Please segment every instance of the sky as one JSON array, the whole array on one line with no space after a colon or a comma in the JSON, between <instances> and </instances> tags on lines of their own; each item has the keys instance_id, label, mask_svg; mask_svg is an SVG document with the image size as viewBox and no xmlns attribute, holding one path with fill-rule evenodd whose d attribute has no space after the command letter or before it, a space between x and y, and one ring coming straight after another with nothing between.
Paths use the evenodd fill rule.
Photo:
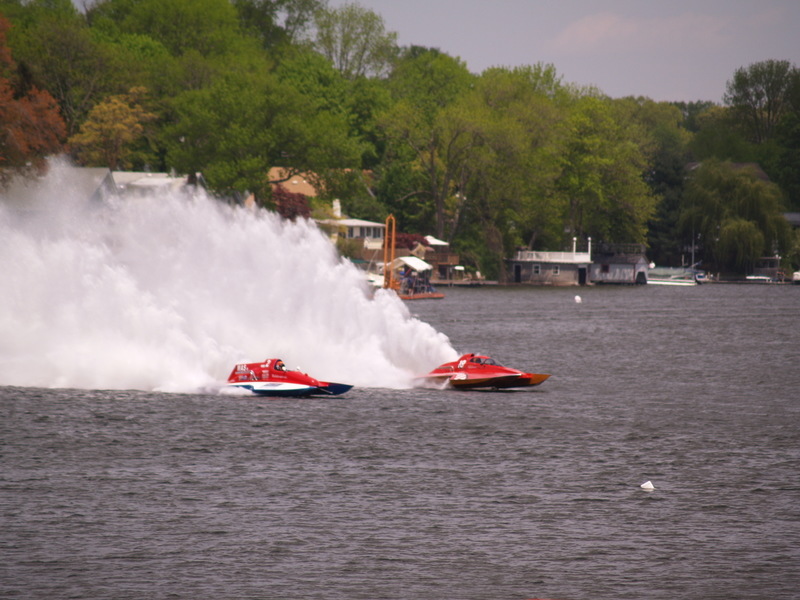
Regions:
<instances>
[{"instance_id":1,"label":"sky","mask_svg":"<svg viewBox=\"0 0 800 600\"><path fill-rule=\"evenodd\" d=\"M657 101L722 101L726 85L737 69L767 59L788 60L800 68L800 0L355 0L359 4L381 16L388 32L396 32L400 46L417 45L435 48L463 60L471 72L478 73L492 66L513 67L541 63L552 63L565 83L596 87L611 97L645 96ZM329 7L336 8L351 0L328 0Z\"/></svg>"}]
</instances>

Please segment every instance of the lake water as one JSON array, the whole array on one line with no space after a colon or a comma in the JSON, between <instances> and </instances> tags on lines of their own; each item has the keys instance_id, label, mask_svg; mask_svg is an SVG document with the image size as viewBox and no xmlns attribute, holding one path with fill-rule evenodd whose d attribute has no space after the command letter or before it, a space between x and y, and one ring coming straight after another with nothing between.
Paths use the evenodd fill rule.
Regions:
<instances>
[{"instance_id":1,"label":"lake water","mask_svg":"<svg viewBox=\"0 0 800 600\"><path fill-rule=\"evenodd\" d=\"M447 336L455 349L488 353L504 365L553 375L542 386L523 391L471 392L360 387L336 399L281 400L208 394L0 387L0 596L10 598L142 598L509 599L665 599L799 598L800 590L800 286L706 285L693 288L643 287L446 289L445 300L409 302L411 312ZM648 479L656 490L639 488Z\"/></svg>"}]
</instances>

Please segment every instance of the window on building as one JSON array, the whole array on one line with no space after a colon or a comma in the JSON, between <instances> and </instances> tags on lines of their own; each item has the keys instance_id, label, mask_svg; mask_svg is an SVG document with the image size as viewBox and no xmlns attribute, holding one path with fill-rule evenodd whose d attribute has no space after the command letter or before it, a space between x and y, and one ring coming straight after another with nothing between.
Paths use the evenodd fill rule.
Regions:
<instances>
[{"instance_id":1,"label":"window on building","mask_svg":"<svg viewBox=\"0 0 800 600\"><path fill-rule=\"evenodd\" d=\"M555 275L559 275L560 273L560 265L554 265L553 268L553 274Z\"/></svg>"},{"instance_id":2,"label":"window on building","mask_svg":"<svg viewBox=\"0 0 800 600\"><path fill-rule=\"evenodd\" d=\"M541 265L537 264L534 264L532 268L533 274L535 275L539 275L541 272Z\"/></svg>"}]
</instances>

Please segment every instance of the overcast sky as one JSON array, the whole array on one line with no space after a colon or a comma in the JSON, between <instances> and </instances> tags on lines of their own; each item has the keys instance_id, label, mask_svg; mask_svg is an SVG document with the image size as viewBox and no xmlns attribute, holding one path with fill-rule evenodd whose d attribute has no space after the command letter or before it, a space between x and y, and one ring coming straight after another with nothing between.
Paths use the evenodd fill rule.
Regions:
<instances>
[{"instance_id":1,"label":"overcast sky","mask_svg":"<svg viewBox=\"0 0 800 600\"><path fill-rule=\"evenodd\" d=\"M471 72L478 73L491 66L511 67L551 62L565 82L595 86L611 97L642 95L658 101L707 100L721 103L726 83L737 68L768 59L788 60L800 68L800 0L382 0L358 0L358 4L382 16L387 30L397 32L400 46L415 45L433 47L464 60ZM329 7L339 7L348 0L329 0Z\"/></svg>"}]
</instances>

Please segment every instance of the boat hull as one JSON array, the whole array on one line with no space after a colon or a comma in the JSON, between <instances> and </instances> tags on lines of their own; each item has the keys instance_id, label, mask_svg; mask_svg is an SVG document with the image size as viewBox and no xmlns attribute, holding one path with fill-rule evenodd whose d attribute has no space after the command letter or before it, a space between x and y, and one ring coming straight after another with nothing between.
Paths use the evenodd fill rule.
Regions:
<instances>
[{"instance_id":1,"label":"boat hull","mask_svg":"<svg viewBox=\"0 0 800 600\"><path fill-rule=\"evenodd\" d=\"M276 382L254 382L250 383L238 383L228 384L228 389L238 389L247 390L258 396L277 397L298 397L331 396L340 395L345 393L350 390L354 386L337 383L329 383L323 386L311 386L299 384Z\"/></svg>"},{"instance_id":2,"label":"boat hull","mask_svg":"<svg viewBox=\"0 0 800 600\"><path fill-rule=\"evenodd\" d=\"M549 378L550 374L524 374L526 375L515 377L492 377L484 379L461 379L451 378L449 382L453 388L466 390L482 388L501 389L530 387L539 385Z\"/></svg>"},{"instance_id":3,"label":"boat hull","mask_svg":"<svg viewBox=\"0 0 800 600\"><path fill-rule=\"evenodd\" d=\"M296 397L331 396L343 394L351 389L352 385L333 382L323 382L299 371L288 371L280 359L268 359L259 363L238 363L229 376L227 388L246 390L260 396L281 397Z\"/></svg>"},{"instance_id":4,"label":"boat hull","mask_svg":"<svg viewBox=\"0 0 800 600\"><path fill-rule=\"evenodd\" d=\"M647 281L648 285L657 285L680 286L694 286L699 285L697 281L693 279L653 278L649 278Z\"/></svg>"},{"instance_id":5,"label":"boat hull","mask_svg":"<svg viewBox=\"0 0 800 600\"><path fill-rule=\"evenodd\" d=\"M422 293L410 294L398 294L402 300L410 300L433 299L442 299L446 296L442 293L436 292L420 292Z\"/></svg>"},{"instance_id":6,"label":"boat hull","mask_svg":"<svg viewBox=\"0 0 800 600\"><path fill-rule=\"evenodd\" d=\"M472 354L467 354L462 356L457 360L439 366L421 379L430 382L442 382L456 389L466 390L483 388L490 389L498 389L521 388L539 385L549 378L550 374L527 373L497 364L494 360L487 356Z\"/></svg>"}]
</instances>

